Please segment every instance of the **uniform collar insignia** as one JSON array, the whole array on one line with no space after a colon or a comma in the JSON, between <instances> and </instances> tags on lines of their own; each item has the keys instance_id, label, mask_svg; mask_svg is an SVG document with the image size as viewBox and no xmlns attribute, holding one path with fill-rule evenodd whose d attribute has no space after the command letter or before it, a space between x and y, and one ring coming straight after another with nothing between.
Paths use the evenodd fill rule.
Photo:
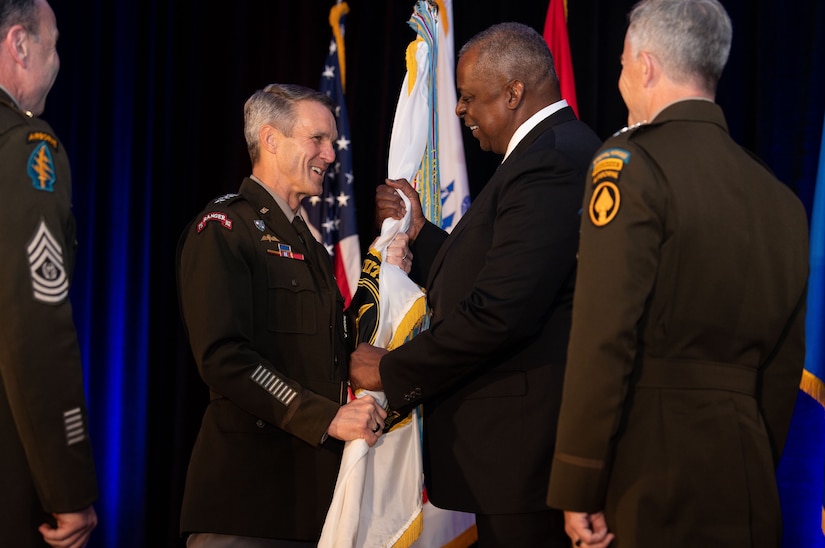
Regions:
<instances>
[{"instance_id":1,"label":"uniform collar insignia","mask_svg":"<svg viewBox=\"0 0 825 548\"><path fill-rule=\"evenodd\" d=\"M623 128L613 134L614 137L633 130L643 125L647 124L647 121L643 121Z\"/></svg>"}]
</instances>

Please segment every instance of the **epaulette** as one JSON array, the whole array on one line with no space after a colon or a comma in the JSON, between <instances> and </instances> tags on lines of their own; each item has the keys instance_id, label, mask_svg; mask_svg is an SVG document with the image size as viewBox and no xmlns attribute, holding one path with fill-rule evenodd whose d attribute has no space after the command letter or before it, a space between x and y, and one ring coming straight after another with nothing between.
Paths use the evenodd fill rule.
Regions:
<instances>
[{"instance_id":1,"label":"epaulette","mask_svg":"<svg viewBox=\"0 0 825 548\"><path fill-rule=\"evenodd\" d=\"M644 121L628 126L626 126L613 134L613 137L615 137L626 133L631 132L642 126L648 123Z\"/></svg>"},{"instance_id":2,"label":"epaulette","mask_svg":"<svg viewBox=\"0 0 825 548\"><path fill-rule=\"evenodd\" d=\"M226 207L237 201L244 199L243 195L236 193L228 193L217 197L209 201L203 208L207 210L212 209L216 206Z\"/></svg>"},{"instance_id":3,"label":"epaulette","mask_svg":"<svg viewBox=\"0 0 825 548\"><path fill-rule=\"evenodd\" d=\"M4 130L18 125L23 122L27 122L33 118L31 112L21 110L14 102L2 95L0 95L0 127L4 128Z\"/></svg>"},{"instance_id":4,"label":"epaulette","mask_svg":"<svg viewBox=\"0 0 825 548\"><path fill-rule=\"evenodd\" d=\"M22 116L26 118L34 118L33 114L29 111L24 111L11 100L5 97L0 96L0 104L7 106L11 109L18 113Z\"/></svg>"},{"instance_id":5,"label":"epaulette","mask_svg":"<svg viewBox=\"0 0 825 548\"><path fill-rule=\"evenodd\" d=\"M210 204L215 204L230 203L242 195L235 193L228 193L214 199Z\"/></svg>"},{"instance_id":6,"label":"epaulette","mask_svg":"<svg viewBox=\"0 0 825 548\"><path fill-rule=\"evenodd\" d=\"M208 208L218 205L223 206L227 206L244 198L241 194L235 193L228 193L217 197L209 201L205 207Z\"/></svg>"}]
</instances>

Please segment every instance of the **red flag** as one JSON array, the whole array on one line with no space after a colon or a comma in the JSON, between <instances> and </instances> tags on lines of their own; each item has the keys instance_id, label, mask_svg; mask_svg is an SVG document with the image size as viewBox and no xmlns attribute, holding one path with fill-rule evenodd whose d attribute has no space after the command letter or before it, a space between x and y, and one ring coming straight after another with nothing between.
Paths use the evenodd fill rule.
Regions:
<instances>
[{"instance_id":1,"label":"red flag","mask_svg":"<svg viewBox=\"0 0 825 548\"><path fill-rule=\"evenodd\" d=\"M560 84L562 98L567 100L577 116L579 115L577 105L573 67L568 35L566 15L567 0L550 0L545 23L543 35L553 56L555 68Z\"/></svg>"}]
</instances>

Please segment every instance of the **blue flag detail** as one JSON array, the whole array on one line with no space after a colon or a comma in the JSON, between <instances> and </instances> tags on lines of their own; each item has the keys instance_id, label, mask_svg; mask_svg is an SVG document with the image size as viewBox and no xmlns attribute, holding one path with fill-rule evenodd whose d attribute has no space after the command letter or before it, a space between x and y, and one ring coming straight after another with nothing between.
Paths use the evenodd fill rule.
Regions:
<instances>
[{"instance_id":1,"label":"blue flag detail","mask_svg":"<svg viewBox=\"0 0 825 548\"><path fill-rule=\"evenodd\" d=\"M783 517L783 548L801 547L812 548L825 548L825 127L824 123L815 193L810 226L810 265L805 336L806 344L805 369L787 441L777 474Z\"/></svg>"}]
</instances>

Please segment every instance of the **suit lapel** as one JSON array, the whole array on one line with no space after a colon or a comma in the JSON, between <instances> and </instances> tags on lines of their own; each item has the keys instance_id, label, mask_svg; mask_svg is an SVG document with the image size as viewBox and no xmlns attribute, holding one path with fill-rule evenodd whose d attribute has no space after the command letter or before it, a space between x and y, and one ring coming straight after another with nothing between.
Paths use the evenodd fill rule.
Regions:
<instances>
[{"instance_id":1,"label":"suit lapel","mask_svg":"<svg viewBox=\"0 0 825 548\"><path fill-rule=\"evenodd\" d=\"M577 119L571 107L567 106L552 114L537 124L519 143L507 158L499 167L483 188L468 210L459 221L449 236L442 245L433 260L433 264L431 268L427 286L432 288L432 283L443 265L444 259L450 248L459 237L466 227L472 225L472 218L475 211L486 210L484 203L492 199L497 193L500 186L510 179L510 167L517 163L518 158L535 142L538 137L555 125L566 122L573 121Z\"/></svg>"},{"instance_id":2,"label":"suit lapel","mask_svg":"<svg viewBox=\"0 0 825 548\"><path fill-rule=\"evenodd\" d=\"M514 163L535 141L538 137L555 125L566 122L573 121L577 119L571 107L568 106L561 109L552 114L540 122L523 138L501 166L499 171L503 168Z\"/></svg>"}]
</instances>

